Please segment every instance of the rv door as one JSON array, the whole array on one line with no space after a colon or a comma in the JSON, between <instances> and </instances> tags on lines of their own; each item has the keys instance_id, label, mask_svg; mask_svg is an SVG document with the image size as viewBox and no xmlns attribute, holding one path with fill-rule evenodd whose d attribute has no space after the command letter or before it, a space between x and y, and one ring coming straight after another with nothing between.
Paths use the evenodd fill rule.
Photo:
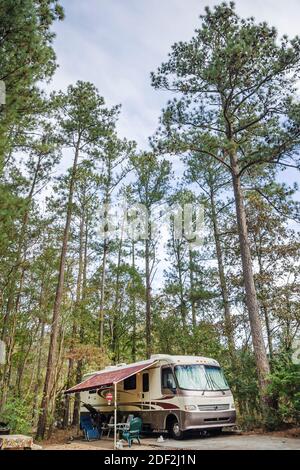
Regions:
<instances>
[{"instance_id":1,"label":"rv door","mask_svg":"<svg viewBox=\"0 0 300 470\"><path fill-rule=\"evenodd\" d=\"M149 373L150 372L146 371L142 373L142 384L141 399L143 404L149 404L150 400L150 382Z\"/></svg>"}]
</instances>

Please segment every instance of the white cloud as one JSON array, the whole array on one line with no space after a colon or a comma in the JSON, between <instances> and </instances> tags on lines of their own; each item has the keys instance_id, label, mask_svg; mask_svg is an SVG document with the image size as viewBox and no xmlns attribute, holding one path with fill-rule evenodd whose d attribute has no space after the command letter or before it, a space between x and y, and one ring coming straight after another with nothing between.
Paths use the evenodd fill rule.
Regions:
<instances>
[{"instance_id":1,"label":"white cloud","mask_svg":"<svg viewBox=\"0 0 300 470\"><path fill-rule=\"evenodd\" d=\"M198 17L204 10L205 4L211 6L220 2L208 0L87 0L77 0L67 1L62 1L66 11L66 20L56 26L57 37L55 47L60 65L52 85L55 88L63 88L79 79L93 81L109 104L122 103L123 107L119 127L120 133L138 141L141 146L146 145L148 136L152 134L156 128L160 111L167 98L166 94L151 89L149 74L166 58L172 44L176 41L189 39L199 23ZM285 2L278 0L238 0L236 3L238 12L243 16L254 16L260 21L265 20L279 29L280 33L286 33L292 36L297 34L300 14L300 0L289 0Z\"/></svg>"},{"instance_id":2,"label":"white cloud","mask_svg":"<svg viewBox=\"0 0 300 470\"><path fill-rule=\"evenodd\" d=\"M156 69L166 58L172 44L177 41L191 38L194 30L199 24L199 15L203 13L206 5L211 6L221 2L208 0L61 0L66 10L66 20L56 26L57 37L54 44L60 66L51 85L55 89L65 89L67 85L80 79L93 82L110 105L122 103L122 111L118 129L122 136L136 140L142 148L146 146L148 138L156 129L160 112L167 99L167 95L150 88L150 72ZM259 21L265 21L277 27L280 33L295 36L299 31L300 0L236 0L237 10L241 16L253 16ZM66 154L62 167L69 166L69 159ZM180 165L176 161L174 167L180 174ZM156 277L161 283L162 272Z\"/></svg>"}]
</instances>

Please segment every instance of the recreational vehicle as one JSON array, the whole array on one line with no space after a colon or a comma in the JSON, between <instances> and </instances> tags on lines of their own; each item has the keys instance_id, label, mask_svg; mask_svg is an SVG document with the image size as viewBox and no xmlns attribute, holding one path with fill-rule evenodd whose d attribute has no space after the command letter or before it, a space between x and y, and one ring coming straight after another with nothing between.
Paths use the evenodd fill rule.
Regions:
<instances>
[{"instance_id":1,"label":"recreational vehicle","mask_svg":"<svg viewBox=\"0 0 300 470\"><path fill-rule=\"evenodd\" d=\"M81 408L81 414L87 413L86 404L90 405L107 417L113 415L124 418L130 414L141 417L145 428L149 430L161 432L169 432L174 439L182 439L186 430L209 430L214 433L220 433L224 427L234 426L236 418L236 412L232 394L218 362L213 359L197 356L175 356L158 354L151 356L151 359L127 365L123 364L107 367L103 370L85 375L82 383L70 389L67 393L80 392Z\"/></svg>"}]
</instances>

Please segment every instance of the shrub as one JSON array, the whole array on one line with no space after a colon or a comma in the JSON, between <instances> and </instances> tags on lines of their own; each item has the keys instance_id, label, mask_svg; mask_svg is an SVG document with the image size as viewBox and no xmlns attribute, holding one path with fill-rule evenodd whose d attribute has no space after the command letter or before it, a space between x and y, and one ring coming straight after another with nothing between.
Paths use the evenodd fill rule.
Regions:
<instances>
[{"instance_id":1,"label":"shrub","mask_svg":"<svg viewBox=\"0 0 300 470\"><path fill-rule=\"evenodd\" d=\"M279 420L284 423L299 425L300 423L300 365L293 364L288 353L277 355L273 365L273 371L270 377L270 382L269 391L272 396L275 396L278 402L278 410L277 412Z\"/></svg>"},{"instance_id":2,"label":"shrub","mask_svg":"<svg viewBox=\"0 0 300 470\"><path fill-rule=\"evenodd\" d=\"M5 404L0 416L0 420L9 424L11 432L15 433L26 434L30 433L31 429L31 415L32 409L29 404L26 404L23 399L11 397Z\"/></svg>"}]
</instances>

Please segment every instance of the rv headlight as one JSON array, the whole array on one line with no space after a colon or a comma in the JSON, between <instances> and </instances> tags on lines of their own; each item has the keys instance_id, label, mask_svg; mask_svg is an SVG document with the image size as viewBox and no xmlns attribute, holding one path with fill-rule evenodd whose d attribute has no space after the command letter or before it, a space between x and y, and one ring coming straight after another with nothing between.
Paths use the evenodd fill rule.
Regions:
<instances>
[{"instance_id":1,"label":"rv headlight","mask_svg":"<svg viewBox=\"0 0 300 470\"><path fill-rule=\"evenodd\" d=\"M193 411L197 410L197 409L196 405L185 405L185 410L188 411Z\"/></svg>"}]
</instances>

